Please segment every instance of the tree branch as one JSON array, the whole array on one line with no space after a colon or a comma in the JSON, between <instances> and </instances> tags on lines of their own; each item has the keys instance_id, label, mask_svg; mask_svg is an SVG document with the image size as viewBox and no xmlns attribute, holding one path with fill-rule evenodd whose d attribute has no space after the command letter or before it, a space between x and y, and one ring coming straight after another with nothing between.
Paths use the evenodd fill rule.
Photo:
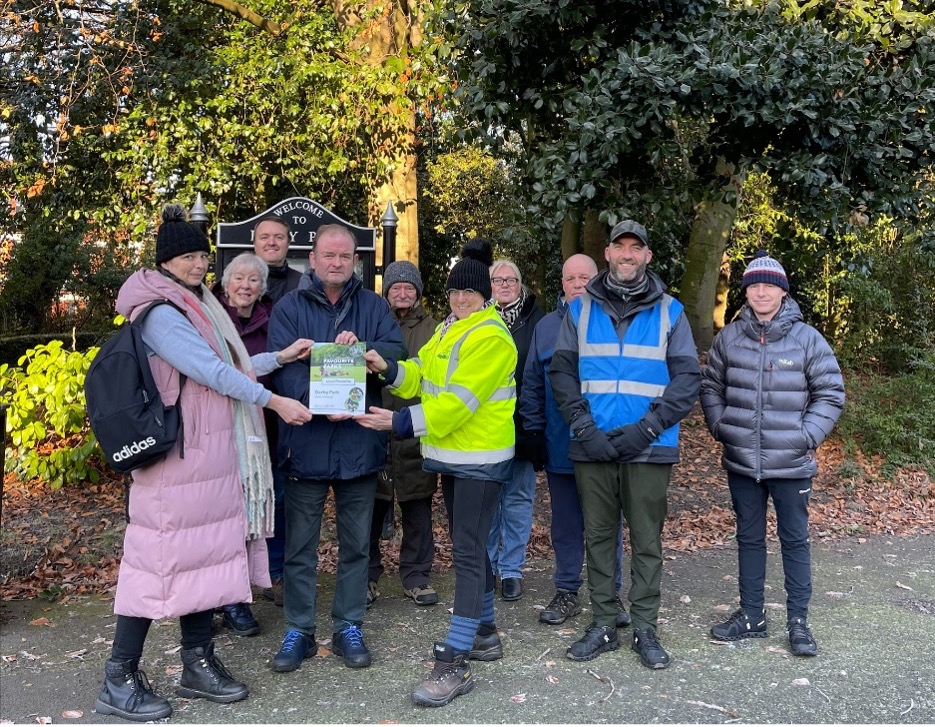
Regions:
<instances>
[{"instance_id":1,"label":"tree branch","mask_svg":"<svg viewBox=\"0 0 935 727\"><path fill-rule=\"evenodd\" d=\"M285 32L285 27L277 22L267 19L239 3L234 0L195 0L203 4L215 6L244 20L269 33L274 37L278 37Z\"/></svg>"}]
</instances>

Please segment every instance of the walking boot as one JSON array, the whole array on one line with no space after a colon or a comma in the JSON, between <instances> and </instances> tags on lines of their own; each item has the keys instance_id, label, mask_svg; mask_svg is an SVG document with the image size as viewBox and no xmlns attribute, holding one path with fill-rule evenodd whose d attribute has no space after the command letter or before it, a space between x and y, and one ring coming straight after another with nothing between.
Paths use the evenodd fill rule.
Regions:
<instances>
[{"instance_id":1,"label":"walking boot","mask_svg":"<svg viewBox=\"0 0 935 727\"><path fill-rule=\"evenodd\" d=\"M471 660L484 661L492 661L497 660L503 657L503 646L496 626L492 624L481 624L476 635L467 658Z\"/></svg>"},{"instance_id":2,"label":"walking boot","mask_svg":"<svg viewBox=\"0 0 935 727\"><path fill-rule=\"evenodd\" d=\"M436 642L434 647L435 661L433 671L412 693L412 702L420 706L437 707L444 706L460 695L470 692L474 686L473 676L465 654L455 654L449 644Z\"/></svg>"},{"instance_id":3,"label":"walking boot","mask_svg":"<svg viewBox=\"0 0 935 727\"><path fill-rule=\"evenodd\" d=\"M207 646L181 650L181 656L184 667L179 686L176 692L178 696L190 698L204 698L217 703L230 703L246 698L248 694L247 686L235 680L214 652L214 645L211 641Z\"/></svg>"},{"instance_id":4,"label":"walking boot","mask_svg":"<svg viewBox=\"0 0 935 727\"><path fill-rule=\"evenodd\" d=\"M121 662L110 659L105 662L105 679L95 706L95 711L102 715L116 715L129 721L147 722L169 717L172 713L172 708L169 702L152 691L146 674L137 668L138 663L135 659Z\"/></svg>"}]
</instances>

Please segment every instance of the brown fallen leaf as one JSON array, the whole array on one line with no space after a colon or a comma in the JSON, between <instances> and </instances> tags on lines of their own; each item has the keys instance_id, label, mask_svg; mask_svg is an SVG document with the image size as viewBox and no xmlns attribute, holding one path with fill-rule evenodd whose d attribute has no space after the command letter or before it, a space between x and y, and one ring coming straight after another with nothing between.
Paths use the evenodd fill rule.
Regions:
<instances>
[{"instance_id":1,"label":"brown fallen leaf","mask_svg":"<svg viewBox=\"0 0 935 727\"><path fill-rule=\"evenodd\" d=\"M5 662L15 662L17 658L15 654L11 654L13 655L4 655L0 656L0 660L4 661Z\"/></svg>"},{"instance_id":2,"label":"brown fallen leaf","mask_svg":"<svg viewBox=\"0 0 935 727\"><path fill-rule=\"evenodd\" d=\"M182 665L171 665L166 667L164 671L165 675L170 676L180 673L184 670Z\"/></svg>"},{"instance_id":3,"label":"brown fallen leaf","mask_svg":"<svg viewBox=\"0 0 935 727\"><path fill-rule=\"evenodd\" d=\"M44 626L51 626L51 623L47 617L41 617L30 621L30 626L35 626L39 627Z\"/></svg>"},{"instance_id":4,"label":"brown fallen leaf","mask_svg":"<svg viewBox=\"0 0 935 727\"><path fill-rule=\"evenodd\" d=\"M790 652L783 648L778 646L773 645L766 648L766 651L778 654L786 659L790 656Z\"/></svg>"},{"instance_id":5,"label":"brown fallen leaf","mask_svg":"<svg viewBox=\"0 0 935 727\"><path fill-rule=\"evenodd\" d=\"M510 701L514 703L524 703L526 700L526 693L520 693L522 694L517 694L510 697Z\"/></svg>"},{"instance_id":6,"label":"brown fallen leaf","mask_svg":"<svg viewBox=\"0 0 935 727\"><path fill-rule=\"evenodd\" d=\"M75 651L66 653L65 656L71 658L75 658L82 659L84 655L88 653L88 649L80 649Z\"/></svg>"},{"instance_id":7,"label":"brown fallen leaf","mask_svg":"<svg viewBox=\"0 0 935 727\"><path fill-rule=\"evenodd\" d=\"M181 645L180 645L173 647L164 651L165 654L170 655L178 653L181 649Z\"/></svg>"},{"instance_id":8,"label":"brown fallen leaf","mask_svg":"<svg viewBox=\"0 0 935 727\"><path fill-rule=\"evenodd\" d=\"M554 660L549 660L545 662L545 666L549 668L554 667L556 663Z\"/></svg>"},{"instance_id":9,"label":"brown fallen leaf","mask_svg":"<svg viewBox=\"0 0 935 727\"><path fill-rule=\"evenodd\" d=\"M548 675L546 678L549 683L553 684L557 684L559 683L559 679L553 675Z\"/></svg>"},{"instance_id":10,"label":"brown fallen leaf","mask_svg":"<svg viewBox=\"0 0 935 727\"><path fill-rule=\"evenodd\" d=\"M810 685L809 679L805 678L798 678L791 681L792 685L799 686L806 686Z\"/></svg>"},{"instance_id":11,"label":"brown fallen leaf","mask_svg":"<svg viewBox=\"0 0 935 727\"><path fill-rule=\"evenodd\" d=\"M911 591L915 590L911 587L903 584L898 581L897 580L896 585L897 587L906 590Z\"/></svg>"},{"instance_id":12,"label":"brown fallen leaf","mask_svg":"<svg viewBox=\"0 0 935 727\"><path fill-rule=\"evenodd\" d=\"M52 718L49 716L37 716L35 721L39 724L52 724Z\"/></svg>"},{"instance_id":13,"label":"brown fallen leaf","mask_svg":"<svg viewBox=\"0 0 935 727\"><path fill-rule=\"evenodd\" d=\"M577 632L573 629L569 628L564 628L557 631L561 635L572 635L576 633Z\"/></svg>"},{"instance_id":14,"label":"brown fallen leaf","mask_svg":"<svg viewBox=\"0 0 935 727\"><path fill-rule=\"evenodd\" d=\"M719 604L715 605L713 610L720 612L726 612L731 610L731 606L727 604Z\"/></svg>"},{"instance_id":15,"label":"brown fallen leaf","mask_svg":"<svg viewBox=\"0 0 935 727\"><path fill-rule=\"evenodd\" d=\"M83 710L66 710L62 712L62 717L66 719L80 719L83 715Z\"/></svg>"}]
</instances>

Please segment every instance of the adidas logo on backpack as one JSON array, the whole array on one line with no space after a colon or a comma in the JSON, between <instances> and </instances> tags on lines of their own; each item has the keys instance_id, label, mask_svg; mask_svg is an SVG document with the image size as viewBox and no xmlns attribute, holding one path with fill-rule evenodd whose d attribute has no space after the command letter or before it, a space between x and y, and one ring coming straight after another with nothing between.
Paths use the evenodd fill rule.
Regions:
<instances>
[{"instance_id":1,"label":"adidas logo on backpack","mask_svg":"<svg viewBox=\"0 0 935 727\"><path fill-rule=\"evenodd\" d=\"M142 323L154 307L165 304L178 308L168 300L159 300L151 303L103 344L89 367L84 386L89 423L105 454L108 464L116 471L126 473L161 460L182 436L183 424L179 405L164 406L153 376L141 332ZM180 374L179 389L180 396L186 377Z\"/></svg>"}]
</instances>

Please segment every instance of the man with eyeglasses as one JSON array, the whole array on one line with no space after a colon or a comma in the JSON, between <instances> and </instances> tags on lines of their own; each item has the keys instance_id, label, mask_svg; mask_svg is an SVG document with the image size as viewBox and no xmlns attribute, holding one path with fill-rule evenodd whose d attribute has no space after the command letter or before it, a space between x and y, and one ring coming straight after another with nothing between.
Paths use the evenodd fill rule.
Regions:
<instances>
[{"instance_id":1,"label":"man with eyeglasses","mask_svg":"<svg viewBox=\"0 0 935 727\"><path fill-rule=\"evenodd\" d=\"M604 253L610 268L589 281L584 295L571 303L558 337L549 375L556 401L573 437L569 448L584 516L589 587L594 621L580 640L567 649L567 658L583 662L618 647L614 577L616 541L621 511L628 524L631 552L630 612L633 628L631 647L646 668L667 668L670 660L657 635L662 567L662 530L667 512L667 491L672 465L678 461L678 424L690 411L700 390L701 376L693 335L681 304L665 292L666 285L646 267L652 258L647 229L630 219L614 226Z\"/></svg>"},{"instance_id":2,"label":"man with eyeglasses","mask_svg":"<svg viewBox=\"0 0 935 727\"><path fill-rule=\"evenodd\" d=\"M514 425L516 440L516 455L513 461L511 478L504 483L491 527L487 548L494 573L501 578L501 597L506 601L518 600L523 596L522 568L525 564L527 546L531 531L536 483L536 473L530 459L527 440L517 408L514 414ZM522 285L522 276L517 266L510 260L501 259L494 262L490 269L493 300L512 336L517 349L518 357L515 379L517 401L522 393L523 373L535 326L544 316L533 292Z\"/></svg>"}]
</instances>

